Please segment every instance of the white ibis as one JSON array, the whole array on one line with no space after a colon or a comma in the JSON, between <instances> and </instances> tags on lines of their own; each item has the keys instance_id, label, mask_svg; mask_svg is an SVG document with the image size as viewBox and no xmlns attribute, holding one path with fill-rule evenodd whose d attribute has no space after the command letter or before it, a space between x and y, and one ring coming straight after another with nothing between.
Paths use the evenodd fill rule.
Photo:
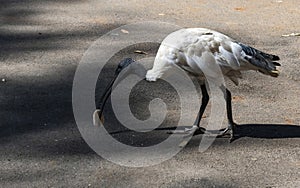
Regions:
<instances>
[{"instance_id":1,"label":"white ibis","mask_svg":"<svg viewBox=\"0 0 300 188\"><path fill-rule=\"evenodd\" d=\"M280 59L278 56L265 53L242 43L238 42L223 34L209 29L201 28L189 28L187 29L181 29L170 34L164 39L157 53L152 70L147 71L146 76L146 80L152 82L167 75L172 74L171 67L173 66L178 67L191 74L199 77L202 94L202 103L193 127L201 130L200 123L201 119L209 100L209 96L205 84L205 75L202 70L203 67L207 67L213 64L215 65L219 65L222 74L238 85L238 78L241 78L241 71L251 70L258 71L264 74L274 77L278 77L279 71L275 68L281 64L274 62ZM94 124L97 124L102 116L103 108L107 99L111 93L111 88L118 74L126 67L134 61L129 58L122 61L119 65L115 73L115 77L108 86L101 100L101 106L93 113ZM231 93L223 84L221 88L224 94L226 102L228 125L226 129L221 130L220 136L230 132L231 142L235 137L235 124L232 116Z\"/></svg>"}]
</instances>

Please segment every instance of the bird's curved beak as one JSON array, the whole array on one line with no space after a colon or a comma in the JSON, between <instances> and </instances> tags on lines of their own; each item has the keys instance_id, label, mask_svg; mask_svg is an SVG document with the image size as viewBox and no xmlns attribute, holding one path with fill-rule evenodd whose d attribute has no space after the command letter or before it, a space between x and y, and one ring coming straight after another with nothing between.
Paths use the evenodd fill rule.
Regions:
<instances>
[{"instance_id":1,"label":"bird's curved beak","mask_svg":"<svg viewBox=\"0 0 300 188\"><path fill-rule=\"evenodd\" d=\"M135 61L131 58L125 58L119 63L117 69L115 70L115 74L113 78L109 84L106 87L102 96L100 100L100 106L94 111L93 116L93 124L96 126L102 125L104 124L104 120L103 111L106 103L111 94L113 85L121 71Z\"/></svg>"}]
</instances>

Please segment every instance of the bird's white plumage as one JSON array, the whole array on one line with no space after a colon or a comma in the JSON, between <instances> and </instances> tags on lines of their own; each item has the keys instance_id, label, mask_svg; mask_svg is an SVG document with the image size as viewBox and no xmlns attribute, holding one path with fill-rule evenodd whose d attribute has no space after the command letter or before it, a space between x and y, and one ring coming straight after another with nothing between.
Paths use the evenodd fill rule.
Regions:
<instances>
[{"instance_id":1,"label":"bird's white plumage","mask_svg":"<svg viewBox=\"0 0 300 188\"><path fill-rule=\"evenodd\" d=\"M241 70L257 70L257 68L249 63L243 58L247 55L243 51L240 45L239 45L231 38L221 33L209 29L201 28L189 28L187 29L182 29L169 34L163 41L157 53L154 63L153 68L147 72L146 79L149 81L155 81L165 75L172 66L178 66L186 71L204 78L203 69L211 65L209 64L215 64L220 66L223 74L231 79L236 84L238 84L238 78L241 78ZM210 72L211 76L216 76L214 72Z\"/></svg>"},{"instance_id":2,"label":"bird's white plumage","mask_svg":"<svg viewBox=\"0 0 300 188\"><path fill-rule=\"evenodd\" d=\"M238 84L238 78L241 78L241 71L246 70L256 70L264 74L276 77L280 74L276 67L281 65L276 61L281 59L278 56L265 53L249 46L238 42L223 34L215 31L203 28L190 28L176 31L168 35L163 41L156 55L153 68L146 73L146 79L149 81L154 81L170 74L176 74L177 71L171 71L174 66L179 68L192 74L199 77L202 81L207 80L210 86L217 86L215 91L220 91L222 96L226 98L226 104L228 123L228 127L219 134L223 135L230 131L231 141L235 138L234 134L235 124L232 117L231 102L231 94L224 84L224 75L231 79L236 84ZM137 75L144 77L145 73L145 69L140 65L136 63L129 57L119 63L114 80L102 97L103 102L101 107L93 113L94 124L101 124L101 120L100 115L102 115L104 105L106 101L111 93L113 84L116 78L116 83L125 76L133 72ZM193 127L184 131L192 135L200 126L200 121L210 98L206 88L206 82L201 83L202 103L199 112ZM122 74L117 78L118 74L122 72ZM214 96L218 96L215 92Z\"/></svg>"}]
</instances>

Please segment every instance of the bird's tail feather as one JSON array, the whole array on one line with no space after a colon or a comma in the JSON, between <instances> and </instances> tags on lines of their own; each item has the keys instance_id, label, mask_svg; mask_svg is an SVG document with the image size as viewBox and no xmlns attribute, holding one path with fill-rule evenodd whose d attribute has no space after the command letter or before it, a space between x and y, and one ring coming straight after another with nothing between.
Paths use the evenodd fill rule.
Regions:
<instances>
[{"instance_id":1,"label":"bird's tail feather","mask_svg":"<svg viewBox=\"0 0 300 188\"><path fill-rule=\"evenodd\" d=\"M277 62L275 61L280 60L279 56L266 53L249 46L239 43L239 44L242 48L243 52L246 54L244 58L250 63L260 69L257 70L265 74L269 74L271 76L276 77L279 75L279 71L276 68L276 66L282 66Z\"/></svg>"}]
</instances>

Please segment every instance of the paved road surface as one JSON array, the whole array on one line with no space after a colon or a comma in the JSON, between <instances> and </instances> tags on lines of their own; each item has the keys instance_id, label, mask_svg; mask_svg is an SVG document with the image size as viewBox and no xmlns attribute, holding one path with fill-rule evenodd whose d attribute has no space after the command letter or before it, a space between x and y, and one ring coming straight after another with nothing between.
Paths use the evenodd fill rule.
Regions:
<instances>
[{"instance_id":1,"label":"paved road surface","mask_svg":"<svg viewBox=\"0 0 300 188\"><path fill-rule=\"evenodd\" d=\"M0 187L166 187L300 187L300 98L299 37L280 37L284 34L300 32L300 4L298 0L266 0L240 1L236 0L223 2L185 0L178 3L171 1L118 1L114 0L106 1L32 0L24 2L11 0L1 1L0 15L0 78L5 80L0 83L0 163ZM77 66L83 54L95 40L110 30L125 24L148 20L163 21L186 27L206 27L218 30L254 47L279 55L282 59L281 76L275 79L253 72L247 72L239 87L229 85L234 97L234 116L237 123L244 124L239 129L245 136L230 144L225 137L218 139L204 154L197 151L201 136L197 134L180 153L171 159L155 166L139 168L122 167L107 161L93 152L82 138L75 123L72 111L72 81ZM156 45L143 49L153 54L158 49ZM169 124L176 120L176 112L172 112ZM158 84L157 92L164 91L164 86ZM158 131L156 137L166 135ZM166 98L172 98L171 93L166 93ZM142 98L136 100L136 104L143 102ZM169 101L174 107L176 99ZM119 137L126 139L126 133Z\"/></svg>"}]
</instances>

